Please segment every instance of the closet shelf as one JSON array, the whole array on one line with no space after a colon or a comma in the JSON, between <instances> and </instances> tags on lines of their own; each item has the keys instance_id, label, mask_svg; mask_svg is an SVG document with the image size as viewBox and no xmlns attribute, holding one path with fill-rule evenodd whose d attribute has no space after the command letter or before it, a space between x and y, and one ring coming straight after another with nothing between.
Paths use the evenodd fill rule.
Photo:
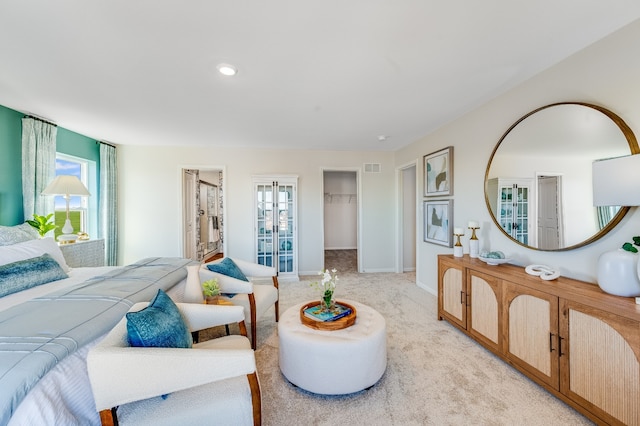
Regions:
<instances>
[{"instance_id":1,"label":"closet shelf","mask_svg":"<svg viewBox=\"0 0 640 426\"><path fill-rule=\"evenodd\" d=\"M353 193L335 193L337 194L329 193L324 193L325 203L331 203L342 204L356 202L357 200L357 194Z\"/></svg>"}]
</instances>

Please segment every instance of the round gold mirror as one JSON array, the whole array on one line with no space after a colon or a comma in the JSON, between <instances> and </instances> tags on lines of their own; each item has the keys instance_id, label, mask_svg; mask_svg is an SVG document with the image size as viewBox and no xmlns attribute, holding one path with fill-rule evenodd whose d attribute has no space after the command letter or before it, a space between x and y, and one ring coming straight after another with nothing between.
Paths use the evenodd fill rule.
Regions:
<instances>
[{"instance_id":1,"label":"round gold mirror","mask_svg":"<svg viewBox=\"0 0 640 426\"><path fill-rule=\"evenodd\" d=\"M637 141L632 131L619 116L605 108L587 103L567 102L548 105L537 109L523 116L506 131L492 152L485 175L485 201L495 223L501 231L516 243L532 249L550 251L568 250L583 246L600 238L612 229L624 216L629 208L624 206L593 207L592 190L592 163L596 160L639 153Z\"/></svg>"}]
</instances>

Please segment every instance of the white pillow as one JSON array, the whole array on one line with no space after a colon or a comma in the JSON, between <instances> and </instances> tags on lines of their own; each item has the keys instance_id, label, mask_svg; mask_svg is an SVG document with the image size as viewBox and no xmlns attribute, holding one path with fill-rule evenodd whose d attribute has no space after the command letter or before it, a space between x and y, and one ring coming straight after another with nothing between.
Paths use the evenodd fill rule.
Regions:
<instances>
[{"instance_id":1,"label":"white pillow","mask_svg":"<svg viewBox=\"0 0 640 426\"><path fill-rule=\"evenodd\" d=\"M46 238L31 240L7 246L0 246L0 265L3 265L40 256L47 253L54 258L65 272L69 272L70 268L67 264L60 248L53 238L48 237Z\"/></svg>"}]
</instances>

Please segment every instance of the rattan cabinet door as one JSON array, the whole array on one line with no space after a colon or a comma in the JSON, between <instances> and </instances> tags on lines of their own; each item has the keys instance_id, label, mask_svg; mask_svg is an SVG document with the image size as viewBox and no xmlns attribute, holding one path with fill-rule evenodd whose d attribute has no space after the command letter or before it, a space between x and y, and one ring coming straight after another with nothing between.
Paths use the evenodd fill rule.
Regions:
<instances>
[{"instance_id":1,"label":"rattan cabinet door","mask_svg":"<svg viewBox=\"0 0 640 426\"><path fill-rule=\"evenodd\" d=\"M623 317L575 302L561 299L560 309L561 333L567 340L563 343L561 360L561 392L581 405L588 407L600 417L612 424L619 422L628 425L640 425L640 323Z\"/></svg>"}]
</instances>

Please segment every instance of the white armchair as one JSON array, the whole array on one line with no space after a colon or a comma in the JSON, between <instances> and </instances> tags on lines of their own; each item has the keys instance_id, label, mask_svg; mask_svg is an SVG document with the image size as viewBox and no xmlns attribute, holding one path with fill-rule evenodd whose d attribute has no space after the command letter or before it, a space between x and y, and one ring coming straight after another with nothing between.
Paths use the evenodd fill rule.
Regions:
<instances>
[{"instance_id":1,"label":"white armchair","mask_svg":"<svg viewBox=\"0 0 640 426\"><path fill-rule=\"evenodd\" d=\"M245 281L207 269L207 265L221 262L222 259L203 264L200 273L200 281L203 282L212 278L216 278L220 287L221 292L235 294L233 298L228 298L232 303L244 307L245 321L250 323L252 348L257 349L257 340L256 333L257 321L273 304L275 311L275 322L279 321L279 296L277 272L275 268L233 258L235 264L250 281ZM271 278L272 283L266 284L259 283L255 278Z\"/></svg>"},{"instance_id":2,"label":"white armchair","mask_svg":"<svg viewBox=\"0 0 640 426\"><path fill-rule=\"evenodd\" d=\"M238 424L261 425L261 400L254 353L246 336L243 308L236 306L219 306L200 304L177 303L187 325L192 332L215 326L238 322L242 335L226 336L196 344L191 349L177 348L130 347L128 342L126 318L122 319L108 335L89 352L87 361L88 371L96 405L103 425L188 424ZM137 303L130 311L139 311L149 303Z\"/></svg>"}]
</instances>

